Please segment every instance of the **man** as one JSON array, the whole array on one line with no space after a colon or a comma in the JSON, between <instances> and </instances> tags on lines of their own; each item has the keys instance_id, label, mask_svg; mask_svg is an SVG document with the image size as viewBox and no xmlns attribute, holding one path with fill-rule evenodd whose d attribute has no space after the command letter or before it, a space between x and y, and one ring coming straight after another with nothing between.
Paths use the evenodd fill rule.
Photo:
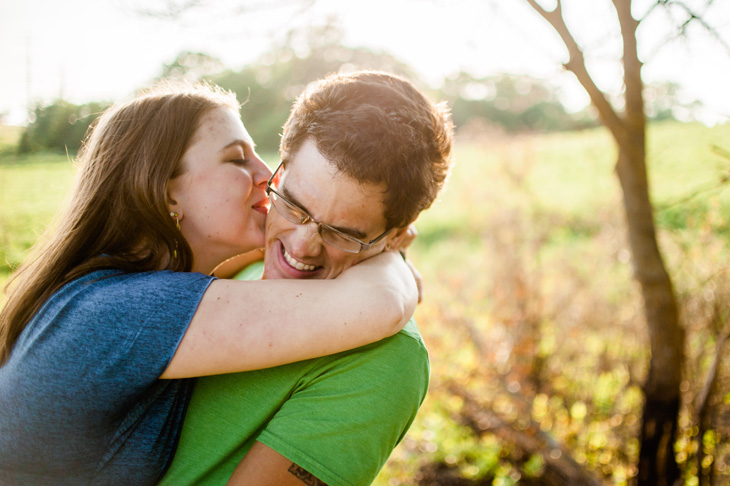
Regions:
<instances>
[{"instance_id":1,"label":"man","mask_svg":"<svg viewBox=\"0 0 730 486\"><path fill-rule=\"evenodd\" d=\"M385 73L363 72L329 77L308 90L296 102L284 129L281 147L281 163L269 182L268 192L272 207L267 218L264 278L334 278L346 268L387 249L398 249L407 237L407 229L422 210L430 206L444 182L450 166L452 128L447 110L430 102L406 80ZM199 379L189 407L178 452L162 484L224 484L230 476L231 484L262 485L369 485L398 443L402 440L426 394L429 372L428 355L413 320L398 335L352 351L265 370Z\"/></svg>"}]
</instances>

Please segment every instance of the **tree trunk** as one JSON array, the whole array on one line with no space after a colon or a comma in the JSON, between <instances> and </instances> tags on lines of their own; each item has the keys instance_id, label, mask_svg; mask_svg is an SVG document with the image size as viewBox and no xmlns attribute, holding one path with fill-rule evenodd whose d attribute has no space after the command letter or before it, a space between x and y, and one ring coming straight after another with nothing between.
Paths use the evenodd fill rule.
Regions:
<instances>
[{"instance_id":1,"label":"tree trunk","mask_svg":"<svg viewBox=\"0 0 730 486\"><path fill-rule=\"evenodd\" d=\"M650 201L646 162L646 119L643 100L643 85L636 41L637 22L631 15L631 0L613 0L621 27L623 46L623 59L626 108L624 118L625 132L616 138L619 148L617 171L622 189L628 229L629 242L634 262L635 276L641 286L651 350L649 373L643 389L645 400L643 411L637 483L641 486L671 486L681 478L674 453L674 442L677 432L680 403L680 389L684 336L679 324L677 303L672 283L664 264L657 242L652 206Z\"/></svg>"},{"instance_id":2,"label":"tree trunk","mask_svg":"<svg viewBox=\"0 0 730 486\"><path fill-rule=\"evenodd\" d=\"M603 123L611 132L618 146L617 174L622 188L630 248L633 259L635 276L641 287L651 351L649 373L643 390L645 397L641 434L638 480L640 486L672 486L680 477L673 449L680 402L680 386L684 336L679 324L677 303L672 283L664 265L657 242L652 206L650 201L646 162L646 121L643 98L642 64L638 57L635 31L640 23L631 16L632 0L613 0L621 30L623 45L623 58L625 97L624 113L618 113L594 82L587 70L583 53L562 18L562 1L558 0L554 10L548 12L535 0L525 0L558 32L571 57L564 67L573 72L590 97Z\"/></svg>"},{"instance_id":3,"label":"tree trunk","mask_svg":"<svg viewBox=\"0 0 730 486\"><path fill-rule=\"evenodd\" d=\"M680 403L680 390L683 337L678 320L678 311L672 284L663 263L656 239L652 209L648 196L643 142L637 140L633 146L620 148L617 170L623 192L630 246L634 261L635 275L641 286L650 341L651 356L648 376L643 389L645 399L641 429L638 485L643 486L671 486L680 476L673 449Z\"/></svg>"}]
</instances>

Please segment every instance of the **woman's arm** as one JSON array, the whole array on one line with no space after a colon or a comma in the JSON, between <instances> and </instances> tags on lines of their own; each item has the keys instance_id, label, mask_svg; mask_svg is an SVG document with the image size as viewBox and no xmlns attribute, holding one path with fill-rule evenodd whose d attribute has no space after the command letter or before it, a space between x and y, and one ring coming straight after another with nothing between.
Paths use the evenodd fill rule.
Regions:
<instances>
[{"instance_id":1,"label":"woman's arm","mask_svg":"<svg viewBox=\"0 0 730 486\"><path fill-rule=\"evenodd\" d=\"M167 379L192 377L260 369L335 353L358 347L397 333L410 318L416 307L417 290L413 275L397 252L384 252L350 268L334 280L271 280L251 281L215 280L208 288L171 362L161 377Z\"/></svg>"}]
</instances>

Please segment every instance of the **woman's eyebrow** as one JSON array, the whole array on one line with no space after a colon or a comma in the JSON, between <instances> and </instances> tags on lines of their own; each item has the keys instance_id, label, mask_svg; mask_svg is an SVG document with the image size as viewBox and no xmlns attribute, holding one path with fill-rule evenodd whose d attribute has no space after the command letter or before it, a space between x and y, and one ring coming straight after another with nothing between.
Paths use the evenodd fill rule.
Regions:
<instances>
[{"instance_id":1,"label":"woman's eyebrow","mask_svg":"<svg viewBox=\"0 0 730 486\"><path fill-rule=\"evenodd\" d=\"M239 146L244 150L247 148L254 148L255 146L253 144L241 139L236 139L222 148L221 151L222 152L234 146Z\"/></svg>"},{"instance_id":2,"label":"woman's eyebrow","mask_svg":"<svg viewBox=\"0 0 730 486\"><path fill-rule=\"evenodd\" d=\"M362 239L366 238L367 234L360 230L354 228L338 227L326 222L322 222L339 231L355 238ZM279 189L279 190L285 198L296 205L307 213L311 216L311 212L290 192L284 187Z\"/></svg>"}]
</instances>

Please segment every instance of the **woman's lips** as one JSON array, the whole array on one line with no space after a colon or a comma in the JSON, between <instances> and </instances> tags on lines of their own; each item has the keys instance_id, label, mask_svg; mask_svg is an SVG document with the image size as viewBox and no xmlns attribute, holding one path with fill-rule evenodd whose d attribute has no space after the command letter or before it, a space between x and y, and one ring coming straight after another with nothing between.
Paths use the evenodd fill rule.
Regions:
<instances>
[{"instance_id":1,"label":"woman's lips","mask_svg":"<svg viewBox=\"0 0 730 486\"><path fill-rule=\"evenodd\" d=\"M259 212L265 215L268 215L269 209L269 203L268 198L266 198L251 206L254 210Z\"/></svg>"}]
</instances>

